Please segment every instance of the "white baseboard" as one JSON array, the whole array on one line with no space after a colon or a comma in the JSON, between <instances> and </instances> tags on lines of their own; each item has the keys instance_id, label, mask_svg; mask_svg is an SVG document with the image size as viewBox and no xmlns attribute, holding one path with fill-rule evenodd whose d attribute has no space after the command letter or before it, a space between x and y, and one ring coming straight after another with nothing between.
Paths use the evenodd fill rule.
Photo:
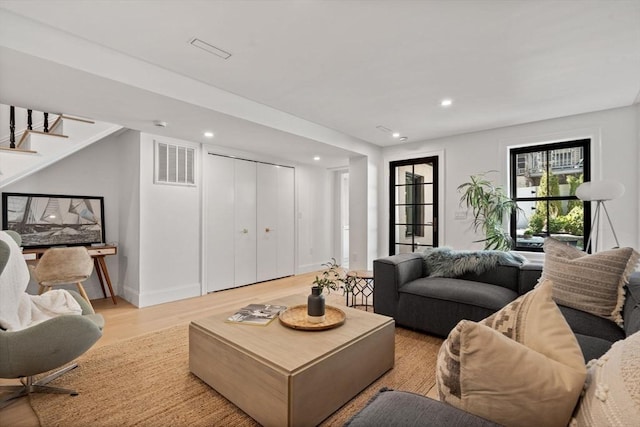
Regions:
<instances>
[{"instance_id":1,"label":"white baseboard","mask_svg":"<svg viewBox=\"0 0 640 427\"><path fill-rule=\"evenodd\" d=\"M125 287L124 292L124 299L139 308L146 307L193 297L201 296L201 283L196 283L179 286L167 289L157 290L141 293L136 289Z\"/></svg>"},{"instance_id":2,"label":"white baseboard","mask_svg":"<svg viewBox=\"0 0 640 427\"><path fill-rule=\"evenodd\" d=\"M307 264L305 265L300 265L299 264L298 269L296 274L302 274L321 270L326 269L320 264Z\"/></svg>"},{"instance_id":3,"label":"white baseboard","mask_svg":"<svg viewBox=\"0 0 640 427\"><path fill-rule=\"evenodd\" d=\"M139 294L138 289L135 289L127 286L123 286L123 295L120 295L120 297L137 307L139 307Z\"/></svg>"}]
</instances>

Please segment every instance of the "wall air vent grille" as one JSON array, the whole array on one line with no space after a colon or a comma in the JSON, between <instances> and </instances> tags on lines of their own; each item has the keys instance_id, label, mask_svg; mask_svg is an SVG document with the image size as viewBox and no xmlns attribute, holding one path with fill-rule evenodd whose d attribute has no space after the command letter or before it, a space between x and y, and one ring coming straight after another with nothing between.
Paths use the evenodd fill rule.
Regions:
<instances>
[{"instance_id":1,"label":"wall air vent grille","mask_svg":"<svg viewBox=\"0 0 640 427\"><path fill-rule=\"evenodd\" d=\"M195 148L171 144L155 141L155 172L154 183L159 184L167 184L176 185L195 186L195 173L194 169L195 163Z\"/></svg>"}]
</instances>

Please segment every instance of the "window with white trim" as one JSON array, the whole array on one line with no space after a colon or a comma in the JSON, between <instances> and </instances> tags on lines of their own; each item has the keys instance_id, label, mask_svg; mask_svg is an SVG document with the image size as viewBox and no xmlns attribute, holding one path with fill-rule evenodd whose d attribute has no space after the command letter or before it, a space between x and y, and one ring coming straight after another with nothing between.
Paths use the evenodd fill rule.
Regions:
<instances>
[{"instance_id":1,"label":"window with white trim","mask_svg":"<svg viewBox=\"0 0 640 427\"><path fill-rule=\"evenodd\" d=\"M590 203L579 200L575 195L576 188L583 182L590 181L590 139L578 140L515 148L510 150L511 198L516 201L519 210L511 215L511 234L515 250L541 251L545 236L551 236L583 250L588 238L591 213Z\"/></svg>"}]
</instances>

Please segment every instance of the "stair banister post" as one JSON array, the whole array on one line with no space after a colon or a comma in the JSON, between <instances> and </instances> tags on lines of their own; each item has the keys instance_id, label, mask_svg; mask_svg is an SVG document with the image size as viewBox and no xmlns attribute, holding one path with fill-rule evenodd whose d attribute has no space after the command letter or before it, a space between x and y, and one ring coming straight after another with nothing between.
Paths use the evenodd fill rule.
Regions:
<instances>
[{"instance_id":1,"label":"stair banister post","mask_svg":"<svg viewBox=\"0 0 640 427\"><path fill-rule=\"evenodd\" d=\"M32 111L33 110L29 109L27 111L27 128L28 130L32 130Z\"/></svg>"},{"instance_id":2,"label":"stair banister post","mask_svg":"<svg viewBox=\"0 0 640 427\"><path fill-rule=\"evenodd\" d=\"M14 106L10 106L10 146L11 150L16 148L15 143L15 108Z\"/></svg>"},{"instance_id":3,"label":"stair banister post","mask_svg":"<svg viewBox=\"0 0 640 427\"><path fill-rule=\"evenodd\" d=\"M50 132L49 131L49 127L48 129L49 124L48 123L48 114L46 111L44 114L44 120L43 131L46 133Z\"/></svg>"}]
</instances>

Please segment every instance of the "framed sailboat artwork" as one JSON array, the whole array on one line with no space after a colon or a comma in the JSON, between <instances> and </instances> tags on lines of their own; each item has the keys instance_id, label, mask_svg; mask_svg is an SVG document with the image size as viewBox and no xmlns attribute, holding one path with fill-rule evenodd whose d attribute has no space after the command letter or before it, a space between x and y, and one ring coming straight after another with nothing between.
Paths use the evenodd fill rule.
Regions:
<instances>
[{"instance_id":1,"label":"framed sailboat artwork","mask_svg":"<svg viewBox=\"0 0 640 427\"><path fill-rule=\"evenodd\" d=\"M23 248L35 248L57 246L74 246L105 243L104 205L104 197L17 193L2 193L2 226L4 230L12 230L21 235Z\"/></svg>"}]
</instances>

